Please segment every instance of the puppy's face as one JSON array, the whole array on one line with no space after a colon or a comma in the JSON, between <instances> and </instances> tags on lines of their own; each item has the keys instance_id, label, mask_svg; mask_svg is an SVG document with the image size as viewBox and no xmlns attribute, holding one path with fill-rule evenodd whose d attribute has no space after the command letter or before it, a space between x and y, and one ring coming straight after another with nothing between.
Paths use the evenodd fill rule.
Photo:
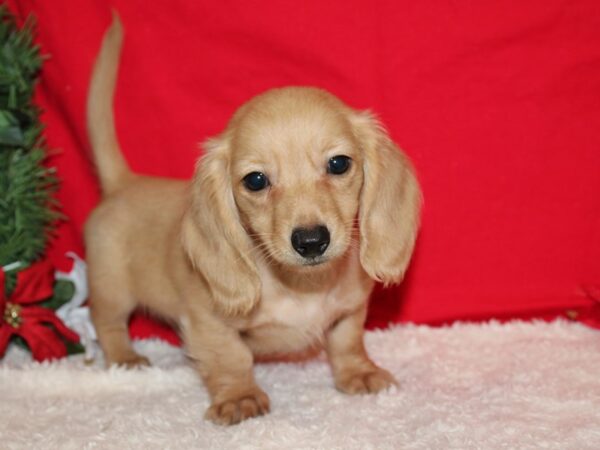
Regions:
<instances>
[{"instance_id":1,"label":"puppy's face","mask_svg":"<svg viewBox=\"0 0 600 450\"><path fill-rule=\"evenodd\" d=\"M243 107L235 117L229 134L230 174L233 194L243 226L267 259L286 266L303 267L325 266L329 262L343 255L351 245L359 203L360 190L363 183L362 153L348 116L349 110L336 99L320 91L292 90L282 92L274 91L258 97Z\"/></svg>"},{"instance_id":2,"label":"puppy's face","mask_svg":"<svg viewBox=\"0 0 600 450\"><path fill-rule=\"evenodd\" d=\"M260 299L261 281L255 260L259 251L271 263L300 270L319 270L346 253L351 245L358 247L361 266L370 277L386 284L400 281L409 262L417 232L420 206L420 190L410 162L394 144L375 118L367 112L355 111L327 92L311 88L283 88L269 91L252 99L237 111L222 134L205 144L206 155L199 161L191 189L191 201L182 223L182 244L193 266L200 271L210 287L215 302L228 314L249 312Z\"/></svg>"}]
</instances>

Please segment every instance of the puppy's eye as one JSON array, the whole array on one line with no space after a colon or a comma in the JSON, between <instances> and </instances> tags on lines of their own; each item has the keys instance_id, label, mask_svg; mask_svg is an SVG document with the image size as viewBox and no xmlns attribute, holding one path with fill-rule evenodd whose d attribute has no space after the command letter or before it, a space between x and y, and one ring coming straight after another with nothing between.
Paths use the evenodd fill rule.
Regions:
<instances>
[{"instance_id":1,"label":"puppy's eye","mask_svg":"<svg viewBox=\"0 0 600 450\"><path fill-rule=\"evenodd\" d=\"M339 175L344 173L350 168L351 162L351 158L347 156L343 155L337 155L329 159L327 168L327 172L335 175Z\"/></svg>"},{"instance_id":2,"label":"puppy's eye","mask_svg":"<svg viewBox=\"0 0 600 450\"><path fill-rule=\"evenodd\" d=\"M243 182L246 188L251 191L259 191L265 188L269 185L269 181L265 174L261 172L252 172L243 177Z\"/></svg>"}]
</instances>

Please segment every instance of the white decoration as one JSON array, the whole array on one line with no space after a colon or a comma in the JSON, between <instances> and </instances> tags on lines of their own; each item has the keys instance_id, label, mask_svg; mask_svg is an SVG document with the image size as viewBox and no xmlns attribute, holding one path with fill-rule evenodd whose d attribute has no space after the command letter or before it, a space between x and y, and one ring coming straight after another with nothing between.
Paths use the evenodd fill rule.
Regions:
<instances>
[{"instance_id":1,"label":"white decoration","mask_svg":"<svg viewBox=\"0 0 600 450\"><path fill-rule=\"evenodd\" d=\"M87 267L85 263L79 256L72 252L68 252L66 255L73 259L74 263L70 272L66 272L56 271L55 275L56 279L69 280L75 285L75 291L73 297L70 301L56 310L56 314L63 322L68 327L79 335L81 342L85 349L85 358L88 362L94 359L98 349L96 332L90 317L90 309L86 306L82 306L88 297L87 273Z\"/></svg>"},{"instance_id":2,"label":"white decoration","mask_svg":"<svg viewBox=\"0 0 600 450\"><path fill-rule=\"evenodd\" d=\"M8 272L16 269L20 267L24 264L20 261L15 261L17 262L10 263L4 266L2 266L2 270L5 272Z\"/></svg>"}]
</instances>

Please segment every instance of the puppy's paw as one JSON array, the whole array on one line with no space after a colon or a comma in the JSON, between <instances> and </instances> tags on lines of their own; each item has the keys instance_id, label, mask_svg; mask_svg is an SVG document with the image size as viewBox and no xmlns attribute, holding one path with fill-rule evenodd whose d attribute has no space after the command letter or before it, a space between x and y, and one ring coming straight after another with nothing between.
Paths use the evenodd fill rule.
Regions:
<instances>
[{"instance_id":1,"label":"puppy's paw","mask_svg":"<svg viewBox=\"0 0 600 450\"><path fill-rule=\"evenodd\" d=\"M133 354L114 360L109 361L109 366L116 365L124 367L128 369L134 369L151 366L149 359L144 356L133 353Z\"/></svg>"},{"instance_id":2,"label":"puppy's paw","mask_svg":"<svg viewBox=\"0 0 600 450\"><path fill-rule=\"evenodd\" d=\"M398 383L392 375L387 371L378 367L365 371L346 371L338 376L335 383L338 390L351 395L360 394L375 393L393 386L397 386Z\"/></svg>"},{"instance_id":3,"label":"puppy's paw","mask_svg":"<svg viewBox=\"0 0 600 450\"><path fill-rule=\"evenodd\" d=\"M236 424L246 419L266 414L270 410L269 397L261 390L255 387L255 389L211 405L205 413L205 419L209 420L219 425L231 425Z\"/></svg>"}]
</instances>

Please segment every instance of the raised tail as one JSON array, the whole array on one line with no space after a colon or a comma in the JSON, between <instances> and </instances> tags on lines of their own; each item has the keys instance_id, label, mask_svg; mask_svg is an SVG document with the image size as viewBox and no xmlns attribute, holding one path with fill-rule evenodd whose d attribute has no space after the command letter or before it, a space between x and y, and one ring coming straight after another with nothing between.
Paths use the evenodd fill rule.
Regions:
<instances>
[{"instance_id":1,"label":"raised tail","mask_svg":"<svg viewBox=\"0 0 600 450\"><path fill-rule=\"evenodd\" d=\"M114 121L113 106L113 100L123 36L123 31L121 23L116 13L113 13L113 22L103 37L102 45L94 66L89 87L87 102L87 125L89 139L103 194L106 195L119 189L132 175L127 163L121 152L116 133Z\"/></svg>"}]
</instances>

